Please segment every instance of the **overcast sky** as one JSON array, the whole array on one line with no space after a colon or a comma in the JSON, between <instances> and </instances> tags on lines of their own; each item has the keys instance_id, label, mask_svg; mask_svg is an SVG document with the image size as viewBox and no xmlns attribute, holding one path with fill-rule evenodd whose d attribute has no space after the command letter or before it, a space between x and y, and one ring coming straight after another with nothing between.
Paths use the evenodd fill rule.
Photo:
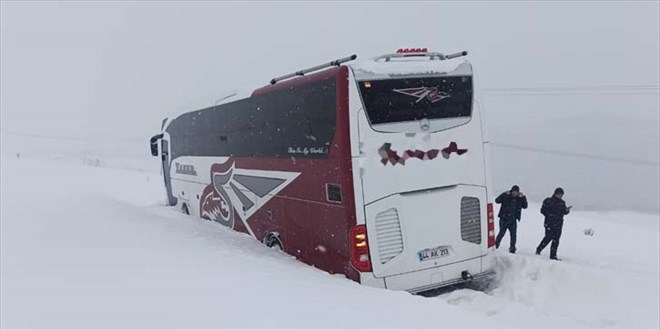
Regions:
<instances>
[{"instance_id":1,"label":"overcast sky","mask_svg":"<svg viewBox=\"0 0 660 330\"><path fill-rule=\"evenodd\" d=\"M236 89L252 90L278 75L354 53L361 58L368 58L403 47L424 47L443 52L468 50L483 87L630 85L658 85L659 30L658 25L658 2L474 2L326 3L266 2L241 3L227 2L3 2L1 6L1 88L2 131L63 136L141 137L157 132L162 117L169 113L209 105L229 91Z\"/></svg>"},{"instance_id":2,"label":"overcast sky","mask_svg":"<svg viewBox=\"0 0 660 330\"><path fill-rule=\"evenodd\" d=\"M541 200L557 185L565 186L577 208L621 208L660 213L660 133L659 2L551 1L467 2L325 2L321 3L275 2L88 2L1 2L0 26L0 129L4 135L2 147L19 153L32 149L43 156L67 149L74 153L93 153L104 157L148 157L148 138L159 131L162 118L209 105L234 90L252 90L266 84L273 77L352 54L364 60L403 47L423 47L447 53L467 50L484 93L477 94L486 106L485 112L491 140L495 191L506 189L518 182L533 200ZM542 88L543 94L502 92L502 88ZM8 142L8 135L23 142ZM28 141L19 135L31 135Z\"/></svg>"}]
</instances>

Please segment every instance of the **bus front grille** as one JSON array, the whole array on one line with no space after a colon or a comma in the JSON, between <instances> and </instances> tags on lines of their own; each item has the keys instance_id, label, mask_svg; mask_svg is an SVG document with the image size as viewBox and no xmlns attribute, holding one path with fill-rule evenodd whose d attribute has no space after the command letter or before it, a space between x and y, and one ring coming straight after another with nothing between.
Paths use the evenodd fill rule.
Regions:
<instances>
[{"instance_id":1,"label":"bus front grille","mask_svg":"<svg viewBox=\"0 0 660 330\"><path fill-rule=\"evenodd\" d=\"M477 244L481 244L481 225L480 202L478 198L472 197L462 197L461 202L461 238L465 241Z\"/></svg>"},{"instance_id":2,"label":"bus front grille","mask_svg":"<svg viewBox=\"0 0 660 330\"><path fill-rule=\"evenodd\" d=\"M402 253L403 249L403 240L400 223L398 212L395 208L391 208L378 214L377 214L375 223L380 263L384 264Z\"/></svg>"}]
</instances>

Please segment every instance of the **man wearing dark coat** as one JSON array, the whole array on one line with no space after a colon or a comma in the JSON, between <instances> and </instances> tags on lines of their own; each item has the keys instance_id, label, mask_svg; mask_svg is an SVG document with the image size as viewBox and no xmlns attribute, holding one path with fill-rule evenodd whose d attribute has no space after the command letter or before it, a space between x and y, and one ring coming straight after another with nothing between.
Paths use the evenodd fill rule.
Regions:
<instances>
[{"instance_id":1,"label":"man wearing dark coat","mask_svg":"<svg viewBox=\"0 0 660 330\"><path fill-rule=\"evenodd\" d=\"M563 199L564 191L561 187L555 189L553 196L545 199L542 205L541 212L545 217L544 225L545 229L545 235L536 250L536 254L539 255L546 246L551 242L550 259L559 260L557 257L557 250L562 232L564 216L570 213L571 206L567 207Z\"/></svg>"},{"instance_id":2,"label":"man wearing dark coat","mask_svg":"<svg viewBox=\"0 0 660 330\"><path fill-rule=\"evenodd\" d=\"M500 230L496 238L496 248L499 248L501 241L507 230L510 232L510 242L509 253L516 253L517 227L517 223L521 218L521 210L528 207L526 196L522 193L517 185L514 185L510 190L502 193L496 198L495 202L501 205L498 215L499 219L499 224Z\"/></svg>"}]
</instances>

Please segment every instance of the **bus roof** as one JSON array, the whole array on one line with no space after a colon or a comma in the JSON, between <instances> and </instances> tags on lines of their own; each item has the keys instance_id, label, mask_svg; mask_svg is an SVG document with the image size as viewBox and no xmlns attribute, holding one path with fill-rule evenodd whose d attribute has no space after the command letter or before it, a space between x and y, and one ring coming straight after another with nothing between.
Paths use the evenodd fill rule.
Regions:
<instances>
[{"instance_id":1,"label":"bus roof","mask_svg":"<svg viewBox=\"0 0 660 330\"><path fill-rule=\"evenodd\" d=\"M360 81L365 80L371 80L391 78L399 76L434 75L472 75L472 70L470 62L464 59L459 58L440 60L431 60L428 58L405 57L407 58L392 59L388 61L373 59L363 61L349 65L353 69L356 79Z\"/></svg>"}]
</instances>

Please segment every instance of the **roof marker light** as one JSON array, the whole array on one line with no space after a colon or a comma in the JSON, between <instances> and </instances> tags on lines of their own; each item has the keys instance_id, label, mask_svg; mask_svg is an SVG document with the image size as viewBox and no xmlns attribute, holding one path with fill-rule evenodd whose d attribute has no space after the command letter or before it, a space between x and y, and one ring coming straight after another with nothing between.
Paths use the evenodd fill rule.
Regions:
<instances>
[{"instance_id":1,"label":"roof marker light","mask_svg":"<svg viewBox=\"0 0 660 330\"><path fill-rule=\"evenodd\" d=\"M396 53L424 53L428 52L428 49L426 48L399 48Z\"/></svg>"}]
</instances>

